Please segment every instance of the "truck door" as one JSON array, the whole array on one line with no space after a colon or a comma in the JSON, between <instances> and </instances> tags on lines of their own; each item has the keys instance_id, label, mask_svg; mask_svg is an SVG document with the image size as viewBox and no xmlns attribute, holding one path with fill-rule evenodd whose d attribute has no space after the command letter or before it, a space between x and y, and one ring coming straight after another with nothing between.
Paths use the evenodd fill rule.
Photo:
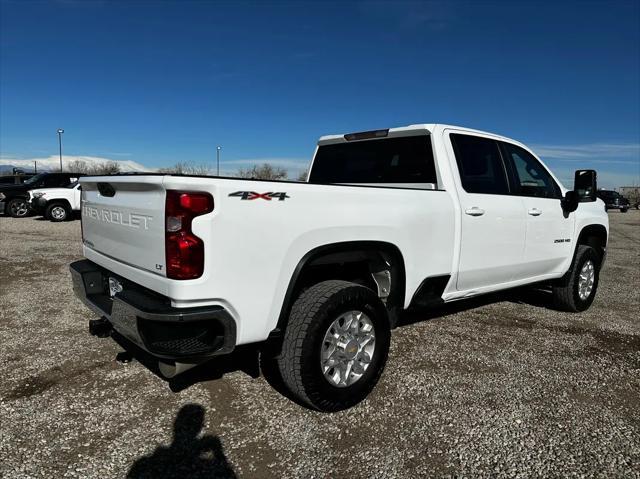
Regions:
<instances>
[{"instance_id":1,"label":"truck door","mask_svg":"<svg viewBox=\"0 0 640 479\"><path fill-rule=\"evenodd\" d=\"M565 262L572 252L574 214L565 214L561 206L562 191L551 175L537 158L520 146L505 142L499 143L511 174L513 193L522 198L526 212L526 235L523 270L528 278L561 272Z\"/></svg>"},{"instance_id":2,"label":"truck door","mask_svg":"<svg viewBox=\"0 0 640 479\"><path fill-rule=\"evenodd\" d=\"M457 187L461 210L461 231L457 289L461 291L473 290L509 282L522 277L521 267L525 242L526 216L522 198L511 196L507 172L497 141L492 138L460 133L450 132L449 136L459 175Z\"/></svg>"}]
</instances>

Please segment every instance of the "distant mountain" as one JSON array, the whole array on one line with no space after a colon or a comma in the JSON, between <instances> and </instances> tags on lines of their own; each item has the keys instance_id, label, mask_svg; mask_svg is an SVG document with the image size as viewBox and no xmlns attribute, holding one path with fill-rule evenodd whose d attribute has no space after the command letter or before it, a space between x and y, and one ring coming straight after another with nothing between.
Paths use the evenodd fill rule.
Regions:
<instances>
[{"instance_id":1,"label":"distant mountain","mask_svg":"<svg viewBox=\"0 0 640 479\"><path fill-rule=\"evenodd\" d=\"M0 158L0 174L12 173L14 167L22 169L26 172L33 172L34 168L34 162L36 162L38 172L53 171L59 171L60 165L60 161L58 156L53 155L45 158L19 159L11 158ZM65 156L63 158L63 167L66 167L78 161L86 163L88 165L114 162L118 164L121 172L145 172L153 170L131 160L115 160L108 158L85 156Z\"/></svg>"}]
</instances>

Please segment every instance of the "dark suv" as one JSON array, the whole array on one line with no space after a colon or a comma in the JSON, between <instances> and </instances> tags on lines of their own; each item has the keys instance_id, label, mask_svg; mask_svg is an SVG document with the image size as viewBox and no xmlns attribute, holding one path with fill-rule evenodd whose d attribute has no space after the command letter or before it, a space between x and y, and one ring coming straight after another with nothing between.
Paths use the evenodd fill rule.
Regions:
<instances>
[{"instance_id":1,"label":"dark suv","mask_svg":"<svg viewBox=\"0 0 640 479\"><path fill-rule=\"evenodd\" d=\"M0 185L15 184L21 184L25 181L34 176L34 174L12 174L10 175L4 175L0 176Z\"/></svg>"},{"instance_id":2,"label":"dark suv","mask_svg":"<svg viewBox=\"0 0 640 479\"><path fill-rule=\"evenodd\" d=\"M615 191L609 190L598 190L597 196L604 201L605 205L605 210L614 209L619 209L621 213L627 212L630 206L630 201Z\"/></svg>"},{"instance_id":3,"label":"dark suv","mask_svg":"<svg viewBox=\"0 0 640 479\"><path fill-rule=\"evenodd\" d=\"M32 189L41 188L60 187L64 187L76 181L83 174L73 173L41 173L32 177L20 184L0 184L0 213L8 214L13 217L24 217L29 214L29 210L27 202L27 192Z\"/></svg>"}]
</instances>

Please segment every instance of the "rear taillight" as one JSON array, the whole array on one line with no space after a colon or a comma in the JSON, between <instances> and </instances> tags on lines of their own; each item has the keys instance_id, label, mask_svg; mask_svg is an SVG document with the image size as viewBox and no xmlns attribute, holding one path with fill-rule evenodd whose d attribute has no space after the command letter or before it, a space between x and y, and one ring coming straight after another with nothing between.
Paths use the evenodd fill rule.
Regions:
<instances>
[{"instance_id":1,"label":"rear taillight","mask_svg":"<svg viewBox=\"0 0 640 479\"><path fill-rule=\"evenodd\" d=\"M165 233L166 273L168 278L182 280L199 278L204 270L204 245L201 239L193 234L191 227L193 218L213 211L214 206L213 197L208 193L168 190L166 195L165 214Z\"/></svg>"}]
</instances>

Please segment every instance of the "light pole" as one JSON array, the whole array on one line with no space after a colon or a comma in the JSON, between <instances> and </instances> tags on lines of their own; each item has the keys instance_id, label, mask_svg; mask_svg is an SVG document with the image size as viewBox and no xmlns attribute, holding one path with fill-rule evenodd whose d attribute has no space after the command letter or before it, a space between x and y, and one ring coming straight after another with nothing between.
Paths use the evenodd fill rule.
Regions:
<instances>
[{"instance_id":1,"label":"light pole","mask_svg":"<svg viewBox=\"0 0 640 479\"><path fill-rule=\"evenodd\" d=\"M61 173L63 171L62 154L62 142L61 137L64 132L64 130L62 129L58 129L57 131L59 142L59 153L60 165L60 169Z\"/></svg>"},{"instance_id":2,"label":"light pole","mask_svg":"<svg viewBox=\"0 0 640 479\"><path fill-rule=\"evenodd\" d=\"M217 146L216 151L217 149L217 176L219 176L220 170L220 156L221 146Z\"/></svg>"}]
</instances>

